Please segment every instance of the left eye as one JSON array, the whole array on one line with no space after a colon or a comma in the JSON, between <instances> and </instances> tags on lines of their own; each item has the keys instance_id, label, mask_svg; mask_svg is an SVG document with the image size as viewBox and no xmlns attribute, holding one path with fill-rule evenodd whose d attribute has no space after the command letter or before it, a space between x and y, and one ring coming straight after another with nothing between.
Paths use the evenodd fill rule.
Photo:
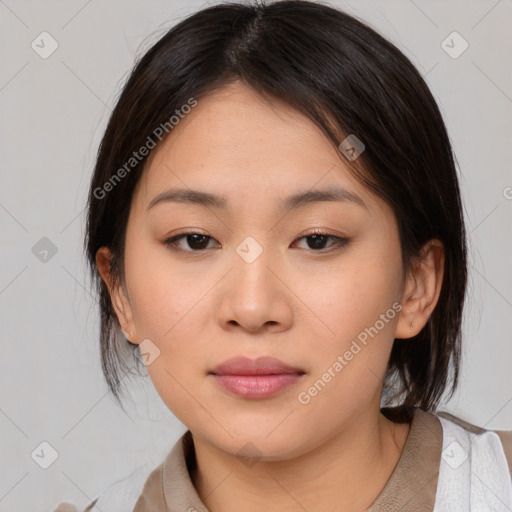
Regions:
<instances>
[{"instance_id":1,"label":"left eye","mask_svg":"<svg viewBox=\"0 0 512 512\"><path fill-rule=\"evenodd\" d=\"M324 245L330 240L334 242L330 246L329 250L333 247L341 247L345 245L348 241L348 239L332 235L325 233L314 233L302 237L297 240L307 240L307 244L310 249L319 250L325 249Z\"/></svg>"}]
</instances>

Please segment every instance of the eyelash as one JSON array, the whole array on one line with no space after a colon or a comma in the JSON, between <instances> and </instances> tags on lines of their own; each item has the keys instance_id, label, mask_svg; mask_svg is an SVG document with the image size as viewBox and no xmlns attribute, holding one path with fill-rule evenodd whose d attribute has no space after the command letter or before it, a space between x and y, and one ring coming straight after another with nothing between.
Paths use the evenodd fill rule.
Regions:
<instances>
[{"instance_id":1,"label":"eyelash","mask_svg":"<svg viewBox=\"0 0 512 512\"><path fill-rule=\"evenodd\" d=\"M330 248L324 249L310 249L311 251L325 254L335 251L344 247L348 244L349 240L348 238L341 237L320 231L321 230L314 230L295 240L300 240L314 236L323 236L335 240L335 243ZM177 252L201 253L207 250L207 249L192 250L182 249L176 245L178 241L191 235L198 235L212 240L214 238L199 232L185 232L174 236L164 241L163 244L170 249Z\"/></svg>"}]
</instances>

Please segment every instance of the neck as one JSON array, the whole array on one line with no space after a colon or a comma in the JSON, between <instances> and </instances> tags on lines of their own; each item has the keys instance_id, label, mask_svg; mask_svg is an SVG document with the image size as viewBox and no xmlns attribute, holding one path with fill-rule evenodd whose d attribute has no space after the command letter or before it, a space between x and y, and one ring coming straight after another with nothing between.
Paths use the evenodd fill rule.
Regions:
<instances>
[{"instance_id":1,"label":"neck","mask_svg":"<svg viewBox=\"0 0 512 512\"><path fill-rule=\"evenodd\" d=\"M311 512L320 512L339 509L341 503L345 512L359 512L369 507L379 495L389 479L402 453L409 431L410 424L393 423L380 413L371 410L326 441L305 454L288 460L274 461L260 461L249 467L241 463L236 455L222 451L193 436L196 456L196 468L191 476L195 487L201 499L211 512L248 512L265 511L295 512L301 509Z\"/></svg>"}]
</instances>

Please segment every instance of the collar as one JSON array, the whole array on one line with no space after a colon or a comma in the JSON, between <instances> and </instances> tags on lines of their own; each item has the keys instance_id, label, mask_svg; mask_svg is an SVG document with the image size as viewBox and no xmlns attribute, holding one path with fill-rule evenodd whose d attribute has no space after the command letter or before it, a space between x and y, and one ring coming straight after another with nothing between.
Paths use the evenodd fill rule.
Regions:
<instances>
[{"instance_id":1,"label":"collar","mask_svg":"<svg viewBox=\"0 0 512 512\"><path fill-rule=\"evenodd\" d=\"M395 421L411 421L411 427L400 458L386 485L375 501L365 512L389 512L399 510L414 510L420 512L431 512L434 508L442 446L442 426L438 418L433 414L416 407L411 407L405 410L382 408L382 414ZM190 470L194 467L195 461L194 445L191 431L187 430L176 443L162 464L150 474L133 512L142 512L149 509L161 512L180 512L192 510L199 512L210 512L201 500L190 478Z\"/></svg>"}]
</instances>

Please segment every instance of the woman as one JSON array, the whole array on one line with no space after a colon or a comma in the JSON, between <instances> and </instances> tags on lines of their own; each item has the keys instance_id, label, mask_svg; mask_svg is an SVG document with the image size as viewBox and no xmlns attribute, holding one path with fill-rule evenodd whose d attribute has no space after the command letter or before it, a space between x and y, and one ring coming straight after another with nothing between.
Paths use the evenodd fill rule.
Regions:
<instances>
[{"instance_id":1,"label":"woman","mask_svg":"<svg viewBox=\"0 0 512 512\"><path fill-rule=\"evenodd\" d=\"M188 429L159 467L126 481L117 491L97 498L85 510L186 510L209 511L298 510L509 510L512 505L512 432L491 432L436 410L444 391L453 393L458 383L461 348L461 323L467 276L465 229L456 167L445 125L429 89L413 65L396 47L354 17L323 4L294 0L268 4L219 4L199 11L172 28L137 63L118 100L102 140L90 189L86 243L87 258L100 295L102 367L114 396L119 400L122 380L129 368L121 350L135 346L162 401Z\"/></svg>"}]
</instances>

